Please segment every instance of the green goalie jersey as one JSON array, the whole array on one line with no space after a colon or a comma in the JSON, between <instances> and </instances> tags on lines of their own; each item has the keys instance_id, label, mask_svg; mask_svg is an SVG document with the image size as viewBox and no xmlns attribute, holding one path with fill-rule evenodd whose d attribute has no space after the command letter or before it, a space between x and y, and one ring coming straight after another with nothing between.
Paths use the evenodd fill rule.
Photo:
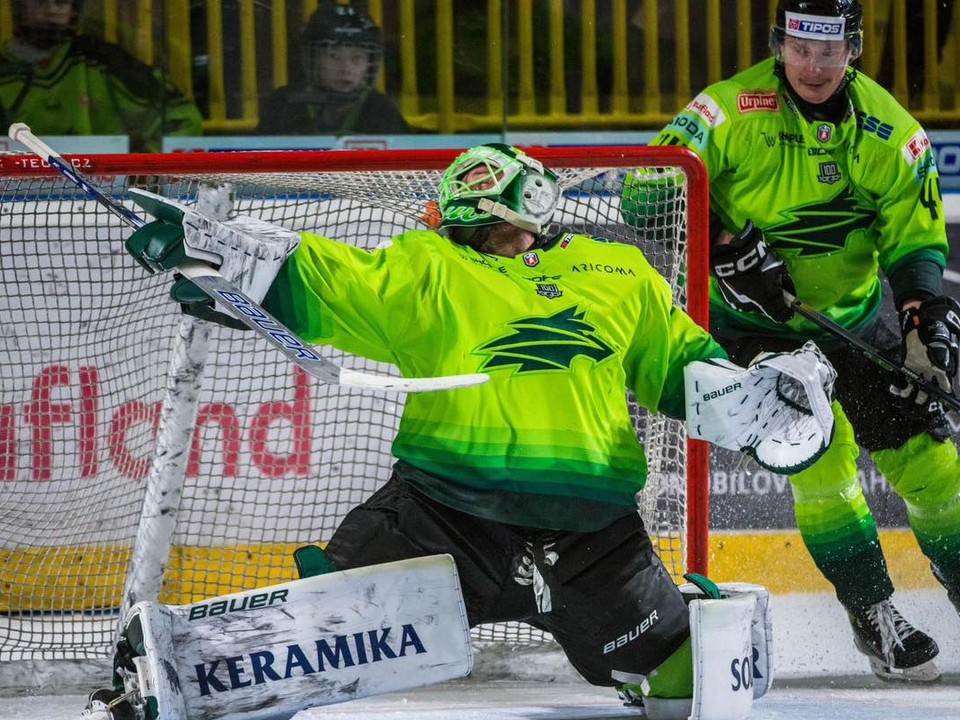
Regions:
<instances>
[{"instance_id":1,"label":"green goalie jersey","mask_svg":"<svg viewBox=\"0 0 960 720\"><path fill-rule=\"evenodd\" d=\"M437 501L475 515L517 525L585 531L595 529L636 510L635 495L646 482L646 462L628 412L624 389L630 388L641 406L677 417L683 416L683 368L692 360L725 355L709 335L673 304L669 287L637 248L578 235L560 235L539 249L514 258L490 256L454 244L433 231L419 230L401 234L387 247L370 252L308 233L284 265L265 299L265 306L306 340L397 366L405 377L485 372L492 378L486 384L466 389L408 395L393 450L400 474Z\"/></svg>"},{"instance_id":2,"label":"green goalie jersey","mask_svg":"<svg viewBox=\"0 0 960 720\"><path fill-rule=\"evenodd\" d=\"M736 233L751 219L786 263L801 300L853 331L873 318L881 303L881 271L889 278L896 294L905 295L918 290L938 295L948 249L934 153L921 126L878 84L852 69L849 87L851 111L841 124L805 119L788 95L771 58L727 80L712 85L694 99L652 142L656 145L688 146L702 157L710 177L711 206L727 230ZM723 302L714 282L711 292L711 323L775 334L797 334L820 339L816 327L797 315L784 328L758 313L738 313ZM643 189L636 177L623 196L625 212L631 210L631 195Z\"/></svg>"}]
</instances>

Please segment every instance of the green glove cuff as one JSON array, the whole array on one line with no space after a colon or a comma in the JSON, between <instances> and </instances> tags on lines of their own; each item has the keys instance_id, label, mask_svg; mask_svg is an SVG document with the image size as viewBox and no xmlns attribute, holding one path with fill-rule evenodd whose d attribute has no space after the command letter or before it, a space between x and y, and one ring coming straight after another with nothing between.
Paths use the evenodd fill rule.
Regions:
<instances>
[{"instance_id":1,"label":"green glove cuff","mask_svg":"<svg viewBox=\"0 0 960 720\"><path fill-rule=\"evenodd\" d=\"M177 303L185 305L212 302L210 296L202 290L192 281L182 275L176 274L175 281L170 290L170 298Z\"/></svg>"},{"instance_id":2,"label":"green glove cuff","mask_svg":"<svg viewBox=\"0 0 960 720\"><path fill-rule=\"evenodd\" d=\"M185 252L183 227L162 221L153 221L136 230L125 242L126 250L151 274L170 270L186 261L188 257Z\"/></svg>"},{"instance_id":3,"label":"green glove cuff","mask_svg":"<svg viewBox=\"0 0 960 720\"><path fill-rule=\"evenodd\" d=\"M180 304L182 310L185 314L234 329L243 330L251 329L244 323L231 315L216 310L214 301L192 281L179 274L175 274L175 281L170 290L170 298Z\"/></svg>"},{"instance_id":4,"label":"green glove cuff","mask_svg":"<svg viewBox=\"0 0 960 720\"><path fill-rule=\"evenodd\" d=\"M298 573L301 579L329 573L337 570L322 548L317 545L308 545L296 549L293 554Z\"/></svg>"}]
</instances>

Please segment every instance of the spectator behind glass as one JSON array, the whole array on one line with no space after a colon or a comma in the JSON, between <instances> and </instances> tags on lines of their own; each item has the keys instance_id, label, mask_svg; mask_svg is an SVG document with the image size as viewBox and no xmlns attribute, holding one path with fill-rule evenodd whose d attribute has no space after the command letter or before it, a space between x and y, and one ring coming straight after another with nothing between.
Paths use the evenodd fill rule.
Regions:
<instances>
[{"instance_id":1,"label":"spectator behind glass","mask_svg":"<svg viewBox=\"0 0 960 720\"><path fill-rule=\"evenodd\" d=\"M4 129L14 122L26 122L36 133L52 135L128 135L133 152L160 152L163 135L198 136L202 134L202 118L199 109L155 69L140 61L119 47L76 31L82 8L82 0L13 0L14 37L0 48L0 118Z\"/></svg>"},{"instance_id":2,"label":"spectator behind glass","mask_svg":"<svg viewBox=\"0 0 960 720\"><path fill-rule=\"evenodd\" d=\"M272 92L261 104L258 134L271 135L287 135L401 134L410 132L410 128L392 100L372 87L383 57L383 44L379 27L363 11L351 5L330 2L320 6L304 28L301 38L301 59L306 85L301 88L288 85Z\"/></svg>"}]
</instances>

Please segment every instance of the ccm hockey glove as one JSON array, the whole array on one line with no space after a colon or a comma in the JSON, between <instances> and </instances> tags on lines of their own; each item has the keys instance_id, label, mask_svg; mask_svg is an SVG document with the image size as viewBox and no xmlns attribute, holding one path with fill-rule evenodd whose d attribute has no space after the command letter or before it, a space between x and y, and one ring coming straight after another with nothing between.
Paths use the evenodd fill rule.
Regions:
<instances>
[{"instance_id":1,"label":"ccm hockey glove","mask_svg":"<svg viewBox=\"0 0 960 720\"><path fill-rule=\"evenodd\" d=\"M785 322L793 316L794 312L784 293L796 294L794 284L781 258L766 245L761 231L748 221L744 229L728 244L714 246L711 250L710 265L724 300L734 309L744 312L759 312L778 322Z\"/></svg>"},{"instance_id":2,"label":"ccm hockey glove","mask_svg":"<svg viewBox=\"0 0 960 720\"><path fill-rule=\"evenodd\" d=\"M919 307L902 310L899 314L905 366L936 384L947 393L951 393L960 361L960 304L954 298L941 296L925 300ZM915 403L922 405L928 401L927 394L908 383L901 387L891 386L891 392L906 399L915 393Z\"/></svg>"}]
</instances>

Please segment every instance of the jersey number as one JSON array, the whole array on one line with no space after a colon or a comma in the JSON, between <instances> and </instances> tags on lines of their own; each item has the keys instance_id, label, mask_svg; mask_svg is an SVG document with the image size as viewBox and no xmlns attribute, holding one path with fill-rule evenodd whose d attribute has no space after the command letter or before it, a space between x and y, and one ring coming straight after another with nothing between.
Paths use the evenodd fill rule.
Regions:
<instances>
[{"instance_id":1,"label":"jersey number","mask_svg":"<svg viewBox=\"0 0 960 720\"><path fill-rule=\"evenodd\" d=\"M939 177L927 177L922 186L920 196L920 202L930 213L932 221L939 220L939 215L937 210L938 204L942 202L942 198L939 181Z\"/></svg>"}]
</instances>

